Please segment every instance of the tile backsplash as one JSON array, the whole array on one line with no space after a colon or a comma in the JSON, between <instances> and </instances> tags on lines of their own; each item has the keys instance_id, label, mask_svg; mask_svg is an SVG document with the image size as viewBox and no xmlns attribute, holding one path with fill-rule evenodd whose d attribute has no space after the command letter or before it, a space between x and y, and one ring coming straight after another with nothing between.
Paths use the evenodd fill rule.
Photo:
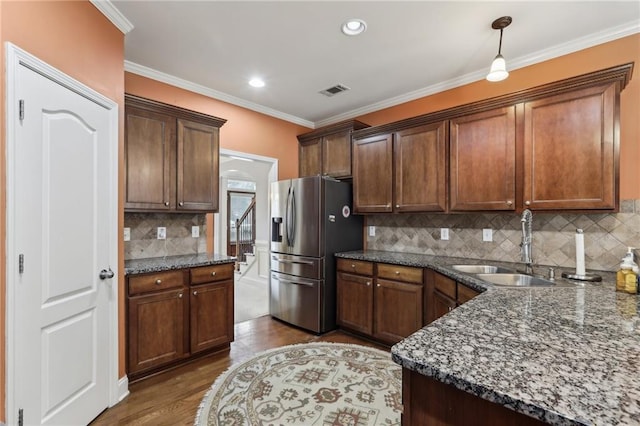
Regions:
<instances>
[{"instance_id":1,"label":"tile backsplash","mask_svg":"<svg viewBox=\"0 0 640 426\"><path fill-rule=\"evenodd\" d=\"M177 255L186 255L206 252L206 215L186 213L175 214L159 213L125 213L124 226L130 228L131 240L124 243L124 260ZM166 240L157 240L157 227L166 227ZM200 235L197 239L192 237L192 226L198 226Z\"/></svg>"},{"instance_id":2,"label":"tile backsplash","mask_svg":"<svg viewBox=\"0 0 640 426\"><path fill-rule=\"evenodd\" d=\"M404 214L367 216L367 225L376 226L375 237L367 236L367 248L374 250L402 251L427 254L513 262L520 262L521 221L518 213L477 213L473 214ZM575 232L578 227L584 230L586 269L616 271L628 246L640 247L640 200L622 200L619 213L585 214L553 213L533 213L533 248L532 253L535 264L575 268ZM482 232L486 228L493 229L493 242L483 242ZM440 228L449 228L449 240L440 240Z\"/></svg>"}]
</instances>

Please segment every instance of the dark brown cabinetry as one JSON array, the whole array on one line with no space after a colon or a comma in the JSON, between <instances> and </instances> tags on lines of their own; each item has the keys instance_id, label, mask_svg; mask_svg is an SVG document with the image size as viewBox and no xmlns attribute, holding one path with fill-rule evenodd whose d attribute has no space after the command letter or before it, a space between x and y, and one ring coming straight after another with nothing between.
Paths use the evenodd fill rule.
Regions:
<instances>
[{"instance_id":1,"label":"dark brown cabinetry","mask_svg":"<svg viewBox=\"0 0 640 426\"><path fill-rule=\"evenodd\" d=\"M515 210L516 175L515 170L516 125L515 114L515 106L511 106L451 119L450 136L450 211L487 210Z\"/></svg>"},{"instance_id":2,"label":"dark brown cabinetry","mask_svg":"<svg viewBox=\"0 0 640 426\"><path fill-rule=\"evenodd\" d=\"M369 126L356 120L352 120L325 127L299 136L299 176L303 177L321 174L337 178L350 178L352 174L351 145L351 132Z\"/></svg>"},{"instance_id":3,"label":"dark brown cabinetry","mask_svg":"<svg viewBox=\"0 0 640 426\"><path fill-rule=\"evenodd\" d=\"M130 95L125 95L125 209L131 211L218 211L219 144L219 129L226 120Z\"/></svg>"},{"instance_id":4,"label":"dark brown cabinetry","mask_svg":"<svg viewBox=\"0 0 640 426\"><path fill-rule=\"evenodd\" d=\"M425 281L426 286L425 301L425 324L428 324L446 314L460 305L470 300L481 293L456 281L432 270L427 270Z\"/></svg>"},{"instance_id":5,"label":"dark brown cabinetry","mask_svg":"<svg viewBox=\"0 0 640 426\"><path fill-rule=\"evenodd\" d=\"M392 134L377 135L353 140L354 154L354 210L359 213L429 211L445 211L447 200L446 178L447 132L447 122L440 122L399 131Z\"/></svg>"},{"instance_id":6,"label":"dark brown cabinetry","mask_svg":"<svg viewBox=\"0 0 640 426\"><path fill-rule=\"evenodd\" d=\"M617 169L616 150L618 110L618 98L617 82L570 92L530 102L524 103L524 206L533 209L553 210L572 209L617 209Z\"/></svg>"},{"instance_id":7,"label":"dark brown cabinetry","mask_svg":"<svg viewBox=\"0 0 640 426\"><path fill-rule=\"evenodd\" d=\"M337 323L342 327L374 338L384 343L393 344L408 336L419 329L423 323L423 295L422 291L423 269L401 266L367 262L338 259L337 292Z\"/></svg>"},{"instance_id":8,"label":"dark brown cabinetry","mask_svg":"<svg viewBox=\"0 0 640 426\"><path fill-rule=\"evenodd\" d=\"M203 267L137 275L127 276L127 372L132 381L187 360L200 353L227 348L234 338L233 329L233 263Z\"/></svg>"}]
</instances>

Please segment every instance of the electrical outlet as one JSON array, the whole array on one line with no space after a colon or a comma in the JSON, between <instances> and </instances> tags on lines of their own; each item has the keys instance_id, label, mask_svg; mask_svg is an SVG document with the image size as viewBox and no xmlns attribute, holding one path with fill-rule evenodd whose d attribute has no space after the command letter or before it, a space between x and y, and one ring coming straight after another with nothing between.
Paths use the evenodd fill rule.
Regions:
<instances>
[{"instance_id":1,"label":"electrical outlet","mask_svg":"<svg viewBox=\"0 0 640 426\"><path fill-rule=\"evenodd\" d=\"M369 229L369 236L373 237L374 235L375 237L375 226L370 226L368 227Z\"/></svg>"},{"instance_id":2,"label":"electrical outlet","mask_svg":"<svg viewBox=\"0 0 640 426\"><path fill-rule=\"evenodd\" d=\"M199 226L192 226L191 230L191 234L193 238L198 238L200 234Z\"/></svg>"},{"instance_id":3,"label":"electrical outlet","mask_svg":"<svg viewBox=\"0 0 640 426\"><path fill-rule=\"evenodd\" d=\"M130 232L130 228L125 226L123 234L124 241L130 241L131 236Z\"/></svg>"},{"instance_id":4,"label":"electrical outlet","mask_svg":"<svg viewBox=\"0 0 640 426\"><path fill-rule=\"evenodd\" d=\"M443 240L449 240L449 229L447 228L441 228L441 235L440 239Z\"/></svg>"},{"instance_id":5,"label":"electrical outlet","mask_svg":"<svg viewBox=\"0 0 640 426\"><path fill-rule=\"evenodd\" d=\"M166 239L166 227L158 227L157 230L157 239L162 240Z\"/></svg>"},{"instance_id":6,"label":"electrical outlet","mask_svg":"<svg viewBox=\"0 0 640 426\"><path fill-rule=\"evenodd\" d=\"M492 233L492 229L488 228L484 228L482 232L483 240L485 242L492 242L493 240Z\"/></svg>"}]
</instances>

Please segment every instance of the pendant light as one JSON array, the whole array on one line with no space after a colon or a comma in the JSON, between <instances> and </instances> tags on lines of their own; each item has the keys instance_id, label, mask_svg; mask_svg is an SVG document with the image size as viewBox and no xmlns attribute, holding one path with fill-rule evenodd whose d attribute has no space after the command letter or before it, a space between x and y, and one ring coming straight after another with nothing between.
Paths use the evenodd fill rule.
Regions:
<instances>
[{"instance_id":1,"label":"pendant light","mask_svg":"<svg viewBox=\"0 0 640 426\"><path fill-rule=\"evenodd\" d=\"M501 54L501 50L503 30L505 28L511 24L512 20L511 16L503 16L493 21L492 28L496 30L500 29L500 38L498 54L493 61L489 73L486 77L487 80L493 82L501 81L507 78L509 74L506 68L506 63L504 58Z\"/></svg>"}]
</instances>

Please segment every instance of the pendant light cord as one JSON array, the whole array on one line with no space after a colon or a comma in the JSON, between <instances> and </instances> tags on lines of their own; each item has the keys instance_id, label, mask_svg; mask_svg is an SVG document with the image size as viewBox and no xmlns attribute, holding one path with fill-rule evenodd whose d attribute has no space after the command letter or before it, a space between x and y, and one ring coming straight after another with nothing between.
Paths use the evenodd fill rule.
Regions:
<instances>
[{"instance_id":1,"label":"pendant light cord","mask_svg":"<svg viewBox=\"0 0 640 426\"><path fill-rule=\"evenodd\" d=\"M500 29L500 33L499 48L498 55L501 55L502 36L503 34L503 28Z\"/></svg>"}]
</instances>

